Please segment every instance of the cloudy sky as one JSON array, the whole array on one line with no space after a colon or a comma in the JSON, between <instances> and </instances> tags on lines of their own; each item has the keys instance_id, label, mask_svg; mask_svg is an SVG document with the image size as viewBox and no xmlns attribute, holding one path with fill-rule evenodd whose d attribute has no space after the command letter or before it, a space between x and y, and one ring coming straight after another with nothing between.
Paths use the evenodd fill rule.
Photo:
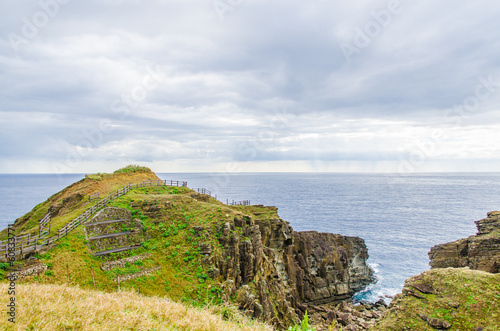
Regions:
<instances>
[{"instance_id":1,"label":"cloudy sky","mask_svg":"<svg viewBox=\"0 0 500 331\"><path fill-rule=\"evenodd\" d=\"M32 172L53 173L111 171L129 163L144 164L159 172L267 171L414 172L443 171L500 171L500 2L496 0L441 0L330 1L264 0L45 0L35 1L3 0L0 4L0 173Z\"/></svg>"}]
</instances>

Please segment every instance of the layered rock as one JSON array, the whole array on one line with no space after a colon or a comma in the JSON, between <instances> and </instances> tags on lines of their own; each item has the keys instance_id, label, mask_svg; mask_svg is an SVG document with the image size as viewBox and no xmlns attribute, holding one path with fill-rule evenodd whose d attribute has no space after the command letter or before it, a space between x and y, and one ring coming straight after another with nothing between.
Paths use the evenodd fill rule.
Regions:
<instances>
[{"instance_id":1,"label":"layered rock","mask_svg":"<svg viewBox=\"0 0 500 331\"><path fill-rule=\"evenodd\" d=\"M431 268L443 268L452 267L456 268L463 267L468 267L471 269L484 271L497 274L500 270L500 211L495 211L487 214L487 218L475 222L478 229L478 233L467 238L448 243L438 245L433 247L428 254L431 261L430 264Z\"/></svg>"},{"instance_id":2,"label":"layered rock","mask_svg":"<svg viewBox=\"0 0 500 331\"><path fill-rule=\"evenodd\" d=\"M297 323L309 306L331 303L337 303L351 297L355 291L360 290L373 281L373 271L365 264L368 257L366 245L362 239L312 231L295 233L288 223L279 218L263 220L241 215L232 222L223 223L215 230L219 245L224 252L218 254L214 248L210 249L203 241L198 245L205 255L205 264L215 266L211 271L211 276L223 282L224 293L228 298L236 296L241 308L252 317L274 322L279 327L285 327L293 323ZM208 239L209 235L199 231L201 236Z\"/></svg>"}]
</instances>

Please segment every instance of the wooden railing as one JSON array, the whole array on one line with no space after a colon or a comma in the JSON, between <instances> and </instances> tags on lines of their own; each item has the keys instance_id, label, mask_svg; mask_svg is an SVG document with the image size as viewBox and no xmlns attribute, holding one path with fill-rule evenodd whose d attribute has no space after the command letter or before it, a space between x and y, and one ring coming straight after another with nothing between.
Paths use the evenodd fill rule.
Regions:
<instances>
[{"instance_id":1,"label":"wooden railing","mask_svg":"<svg viewBox=\"0 0 500 331\"><path fill-rule=\"evenodd\" d=\"M193 190L194 190L201 194L205 194L211 196L211 191L208 190L204 188L193 188Z\"/></svg>"},{"instance_id":2,"label":"wooden railing","mask_svg":"<svg viewBox=\"0 0 500 331\"><path fill-rule=\"evenodd\" d=\"M230 202L227 200L226 204L231 206L240 205L245 206L249 206L250 204L250 200L236 201L232 200L234 201Z\"/></svg>"},{"instance_id":3,"label":"wooden railing","mask_svg":"<svg viewBox=\"0 0 500 331\"><path fill-rule=\"evenodd\" d=\"M91 201L100 199L100 192L98 192L94 194L88 196L89 198L89 202L93 202Z\"/></svg>"}]
</instances>

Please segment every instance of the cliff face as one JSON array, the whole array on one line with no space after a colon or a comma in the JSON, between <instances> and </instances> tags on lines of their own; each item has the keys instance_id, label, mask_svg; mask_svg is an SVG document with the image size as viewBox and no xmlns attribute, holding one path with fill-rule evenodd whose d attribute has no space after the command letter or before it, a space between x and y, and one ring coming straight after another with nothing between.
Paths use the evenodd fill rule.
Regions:
<instances>
[{"instance_id":1,"label":"cliff face","mask_svg":"<svg viewBox=\"0 0 500 331\"><path fill-rule=\"evenodd\" d=\"M227 297L236 296L240 306L248 315L269 321L273 319L282 327L297 322L310 305L314 305L337 302L350 298L355 292L372 282L373 271L367 266L366 261L368 257L366 246L363 239L313 231L305 232L295 232L288 223L280 219L260 220L247 216L242 216L222 225L217 230L219 243L223 248L223 254L208 254L212 251L205 244L201 244L206 255L205 264L214 265L212 277L220 277Z\"/></svg>"},{"instance_id":2,"label":"cliff face","mask_svg":"<svg viewBox=\"0 0 500 331\"><path fill-rule=\"evenodd\" d=\"M487 214L487 218L475 222L478 229L478 233L467 238L435 246L428 253L431 260L430 264L431 268L443 268L452 267L456 268L463 267L468 267L474 270L479 270L494 273L500 272L500 211L495 211Z\"/></svg>"}]
</instances>

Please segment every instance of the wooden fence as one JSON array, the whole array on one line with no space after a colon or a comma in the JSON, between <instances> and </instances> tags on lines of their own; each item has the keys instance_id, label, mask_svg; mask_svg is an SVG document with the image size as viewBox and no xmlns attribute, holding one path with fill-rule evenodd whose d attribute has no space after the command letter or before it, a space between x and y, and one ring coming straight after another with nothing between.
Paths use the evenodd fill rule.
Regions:
<instances>
[{"instance_id":1,"label":"wooden fence","mask_svg":"<svg viewBox=\"0 0 500 331\"><path fill-rule=\"evenodd\" d=\"M194 190L201 194L205 194L211 196L211 191L208 190L204 188L193 188L193 190Z\"/></svg>"},{"instance_id":2,"label":"wooden fence","mask_svg":"<svg viewBox=\"0 0 500 331\"><path fill-rule=\"evenodd\" d=\"M249 206L250 204L250 200L236 201L229 202L229 200L227 200L226 204L232 206L240 205L245 206Z\"/></svg>"},{"instance_id":3,"label":"wooden fence","mask_svg":"<svg viewBox=\"0 0 500 331\"><path fill-rule=\"evenodd\" d=\"M98 192L94 194L88 196L89 198L89 202L93 202L91 201L100 199L100 192Z\"/></svg>"}]
</instances>

